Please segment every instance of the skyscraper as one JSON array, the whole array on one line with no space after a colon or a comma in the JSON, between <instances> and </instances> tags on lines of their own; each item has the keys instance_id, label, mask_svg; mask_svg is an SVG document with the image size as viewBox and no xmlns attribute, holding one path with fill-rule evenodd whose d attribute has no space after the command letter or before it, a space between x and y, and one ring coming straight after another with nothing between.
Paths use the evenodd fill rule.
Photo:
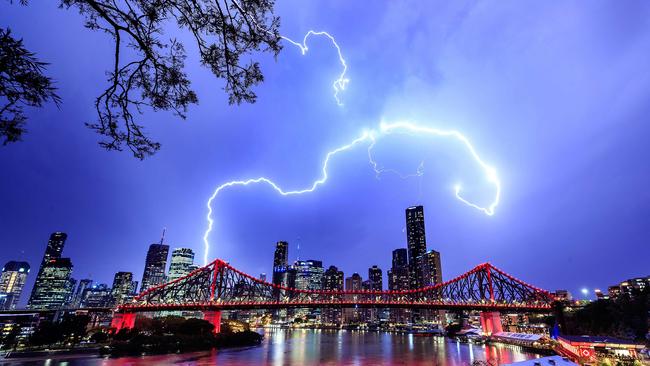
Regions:
<instances>
[{"instance_id":1,"label":"skyscraper","mask_svg":"<svg viewBox=\"0 0 650 366\"><path fill-rule=\"evenodd\" d=\"M12 310L16 308L28 274L30 270L30 265L26 262L9 261L4 265L0 279L0 310Z\"/></svg>"},{"instance_id":2,"label":"skyscraper","mask_svg":"<svg viewBox=\"0 0 650 366\"><path fill-rule=\"evenodd\" d=\"M438 284L442 282L442 275L441 260L440 253L434 250L430 250L422 256L420 262L423 267L423 272L424 286L429 286Z\"/></svg>"},{"instance_id":3,"label":"skyscraper","mask_svg":"<svg viewBox=\"0 0 650 366\"><path fill-rule=\"evenodd\" d=\"M74 285L71 280L72 264L69 258L52 258L42 266L27 306L31 309L61 309L71 297Z\"/></svg>"},{"instance_id":4,"label":"skyscraper","mask_svg":"<svg viewBox=\"0 0 650 366\"><path fill-rule=\"evenodd\" d=\"M276 248L274 253L272 282L277 285L281 284L284 273L288 265L288 243L285 241L278 241L276 244Z\"/></svg>"},{"instance_id":5,"label":"skyscraper","mask_svg":"<svg viewBox=\"0 0 650 366\"><path fill-rule=\"evenodd\" d=\"M133 280L133 274L130 272L117 272L114 276L114 280L111 289L111 296L113 301L115 305L120 305L128 302L132 300L134 294L136 289L134 287L135 283Z\"/></svg>"},{"instance_id":6,"label":"skyscraper","mask_svg":"<svg viewBox=\"0 0 650 366\"><path fill-rule=\"evenodd\" d=\"M72 304L73 307L77 308L81 306L83 300L84 292L86 289L91 287L93 282L93 280L89 279L81 279L78 284L74 293Z\"/></svg>"},{"instance_id":7,"label":"skyscraper","mask_svg":"<svg viewBox=\"0 0 650 366\"><path fill-rule=\"evenodd\" d=\"M376 265L374 265L368 269L368 278L370 282L370 289L376 291L381 291L383 288L383 275L382 270Z\"/></svg>"},{"instance_id":8,"label":"skyscraper","mask_svg":"<svg viewBox=\"0 0 650 366\"><path fill-rule=\"evenodd\" d=\"M297 289L310 290L322 290L324 269L322 265L322 261L314 260L306 260L304 261L296 261L293 266L296 270L295 286Z\"/></svg>"},{"instance_id":9,"label":"skyscraper","mask_svg":"<svg viewBox=\"0 0 650 366\"><path fill-rule=\"evenodd\" d=\"M194 256L194 252L189 248L177 248L172 251L169 270L169 281L173 281L190 273L193 264Z\"/></svg>"},{"instance_id":10,"label":"skyscraper","mask_svg":"<svg viewBox=\"0 0 650 366\"><path fill-rule=\"evenodd\" d=\"M423 268L420 257L426 253L425 223L423 206L414 206L406 209L406 224L407 240L410 288L415 289L423 287L424 280L423 273Z\"/></svg>"},{"instance_id":11,"label":"skyscraper","mask_svg":"<svg viewBox=\"0 0 650 366\"><path fill-rule=\"evenodd\" d=\"M392 267L388 272L388 289L392 291L401 291L410 289L409 273L409 269L407 257L407 249L403 248L393 250L392 255ZM392 322L402 324L407 324L410 320L410 309L390 309L390 317Z\"/></svg>"},{"instance_id":12,"label":"skyscraper","mask_svg":"<svg viewBox=\"0 0 650 366\"><path fill-rule=\"evenodd\" d=\"M352 276L345 279L345 291L357 291L362 290L362 285L363 281L361 276L357 273L353 273ZM361 309L351 308L346 308L344 311L345 323L357 323L361 321L361 316L362 314ZM347 301L356 301L358 297L357 295L347 295Z\"/></svg>"},{"instance_id":13,"label":"skyscraper","mask_svg":"<svg viewBox=\"0 0 650 366\"><path fill-rule=\"evenodd\" d=\"M330 291L339 291L343 290L344 280L344 272L339 271L337 267L332 265L325 272L323 278L323 289ZM342 324L342 309L340 308L330 307L323 309L323 314L322 321L327 324Z\"/></svg>"},{"instance_id":14,"label":"skyscraper","mask_svg":"<svg viewBox=\"0 0 650 366\"><path fill-rule=\"evenodd\" d=\"M28 308L35 309L58 309L65 305L70 298L74 286L71 281L72 264L70 258L60 258L67 238L67 234L62 232L51 233L30 298L28 302Z\"/></svg>"},{"instance_id":15,"label":"skyscraper","mask_svg":"<svg viewBox=\"0 0 650 366\"><path fill-rule=\"evenodd\" d=\"M141 292L153 287L165 283L165 272L169 248L169 245L162 244L162 239L160 244L151 244L147 253L141 287Z\"/></svg>"}]
</instances>

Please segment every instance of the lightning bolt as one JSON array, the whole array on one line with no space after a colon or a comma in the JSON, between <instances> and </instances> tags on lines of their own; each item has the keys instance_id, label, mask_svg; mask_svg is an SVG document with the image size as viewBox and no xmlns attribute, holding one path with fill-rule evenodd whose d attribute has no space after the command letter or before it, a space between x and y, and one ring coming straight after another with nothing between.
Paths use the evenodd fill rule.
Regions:
<instances>
[{"instance_id":1,"label":"lightning bolt","mask_svg":"<svg viewBox=\"0 0 650 366\"><path fill-rule=\"evenodd\" d=\"M338 54L339 62L342 67L342 71L338 78L333 82L334 96L338 105L343 107L343 104L338 96L339 92L344 90L349 81L346 77L347 68L347 64L344 58L340 47L333 36L324 31L319 31L309 30L304 37L302 43L297 42L285 36L279 36L283 39L300 49L302 55L305 55L308 50L307 41L309 37L313 35L318 36L323 36L328 38L336 49Z\"/></svg>"},{"instance_id":2,"label":"lightning bolt","mask_svg":"<svg viewBox=\"0 0 650 366\"><path fill-rule=\"evenodd\" d=\"M316 180L308 187L296 190L286 190L269 178L263 177L231 181L218 186L208 200L206 204L208 211L206 218L208 225L203 237L205 249L204 254L204 264L208 264L209 248L210 250L209 236L214 226L212 203L222 191L232 187L264 184L269 186L278 193L283 196L299 195L314 192L320 186L326 183L329 177L328 169L330 161L337 154L348 151L363 143L368 143L368 155L370 166L378 176L386 172L398 173L392 170L381 169L372 154L372 149L380 137L394 133L407 133L415 135L426 135L452 138L460 142L468 151L475 162L480 166L486 177L487 181L494 185L495 195L489 206L482 207L463 198L460 193L462 189L459 183L454 188L456 198L467 205L480 211L489 216L493 215L500 199L501 185L495 169L483 161L469 140L457 130L443 130L419 125L408 122L397 122L395 123L381 123L379 129L365 131L351 142L328 152L323 160L320 178ZM422 176L422 162L416 173L408 176Z\"/></svg>"}]
</instances>

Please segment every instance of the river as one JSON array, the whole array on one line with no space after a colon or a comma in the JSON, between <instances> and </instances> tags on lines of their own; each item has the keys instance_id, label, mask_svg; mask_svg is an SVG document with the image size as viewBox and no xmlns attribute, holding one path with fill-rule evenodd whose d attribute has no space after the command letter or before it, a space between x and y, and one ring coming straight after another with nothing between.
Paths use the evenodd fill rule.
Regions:
<instances>
[{"instance_id":1,"label":"river","mask_svg":"<svg viewBox=\"0 0 650 366\"><path fill-rule=\"evenodd\" d=\"M378 332L320 330L267 330L262 345L252 348L153 356L108 358L83 356L67 356L46 360L0 360L0 365L15 366L39 365L52 366L140 366L177 365L181 366L208 365L316 365L320 364L334 365L469 365L475 360L490 360L492 364L505 364L539 357L517 347L502 345L475 345L459 343L450 339L438 337L414 337L413 335Z\"/></svg>"}]
</instances>

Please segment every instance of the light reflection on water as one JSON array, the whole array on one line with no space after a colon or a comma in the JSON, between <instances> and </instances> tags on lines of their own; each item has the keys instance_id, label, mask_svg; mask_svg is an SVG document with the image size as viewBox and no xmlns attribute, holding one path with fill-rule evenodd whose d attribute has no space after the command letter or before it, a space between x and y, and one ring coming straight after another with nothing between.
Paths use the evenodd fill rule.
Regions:
<instances>
[{"instance_id":1,"label":"light reflection on water","mask_svg":"<svg viewBox=\"0 0 650 366\"><path fill-rule=\"evenodd\" d=\"M274 365L357 365L468 365L475 360L489 360L493 363L503 364L526 360L537 357L516 347L464 344L448 339L433 337L416 337L412 335L377 332L324 330L277 330L266 330L266 336L261 346L251 348L169 355L112 358L86 357L54 358L50 360L28 361L0 361L0 365L23 366L42 365L55 366L137 366L170 365L190 366L225 365L257 365L261 364Z\"/></svg>"}]
</instances>

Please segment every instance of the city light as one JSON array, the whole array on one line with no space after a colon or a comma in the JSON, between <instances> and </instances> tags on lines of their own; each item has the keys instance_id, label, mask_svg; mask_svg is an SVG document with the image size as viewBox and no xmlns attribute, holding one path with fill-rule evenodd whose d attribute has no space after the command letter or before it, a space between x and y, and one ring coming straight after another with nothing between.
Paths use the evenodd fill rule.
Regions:
<instances>
[{"instance_id":1,"label":"city light","mask_svg":"<svg viewBox=\"0 0 650 366\"><path fill-rule=\"evenodd\" d=\"M378 129L367 130L349 143L329 151L326 155L321 167L321 177L305 188L294 190L286 190L267 177L260 177L226 182L218 186L206 202L208 212L206 218L208 225L203 237L204 245L204 266L208 263L210 246L209 236L213 229L214 224L212 204L222 190L227 188L264 183L283 196L299 195L312 192L325 183L329 177L328 167L331 158L339 153L347 151L362 143L368 143L368 156L370 165L377 175L387 172L395 172L390 170L381 170L373 157L372 150L379 138L394 133L404 133L414 135L427 135L437 137L448 137L459 141L468 151L473 160L480 166L488 182L494 186L494 198L486 208L462 198L460 194L462 188L458 183L453 190L457 199L489 216L493 215L500 199L501 185L495 169L482 160L469 140L457 130L443 130L401 121L403 122L388 123L382 122ZM423 174L419 168L415 175Z\"/></svg>"}]
</instances>

